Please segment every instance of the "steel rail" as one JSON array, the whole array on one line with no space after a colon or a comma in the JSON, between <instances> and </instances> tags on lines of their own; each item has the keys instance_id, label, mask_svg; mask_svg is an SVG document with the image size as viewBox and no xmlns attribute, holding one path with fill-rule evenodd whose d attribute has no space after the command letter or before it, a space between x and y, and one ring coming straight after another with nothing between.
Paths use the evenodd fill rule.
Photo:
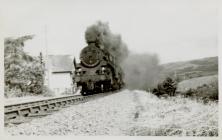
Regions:
<instances>
[{"instance_id":1,"label":"steel rail","mask_svg":"<svg viewBox=\"0 0 222 140\"><path fill-rule=\"evenodd\" d=\"M82 103L87 101L93 99L100 97L106 96L111 94L114 92L110 92L106 93L103 93L86 96L76 95L67 96L61 97L57 97L46 99L45 99L34 101L19 103L15 104L7 105L4 106L4 119L5 125L12 123L13 124L19 124L30 120L36 117L40 117L48 115L50 115L52 112L57 111L62 108L68 107L71 105Z\"/></svg>"}]
</instances>

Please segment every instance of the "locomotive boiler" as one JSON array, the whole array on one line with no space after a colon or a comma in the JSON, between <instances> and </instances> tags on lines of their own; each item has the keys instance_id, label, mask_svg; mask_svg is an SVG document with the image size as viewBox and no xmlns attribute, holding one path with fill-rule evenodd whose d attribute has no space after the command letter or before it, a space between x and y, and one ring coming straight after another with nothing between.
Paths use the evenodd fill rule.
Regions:
<instances>
[{"instance_id":1,"label":"locomotive boiler","mask_svg":"<svg viewBox=\"0 0 222 140\"><path fill-rule=\"evenodd\" d=\"M123 72L120 66L116 64L116 60L114 56L103 47L105 46L95 43L97 42L91 42L86 47L81 50L80 57L80 63L76 63L75 58L74 60L75 72L74 79L74 83L78 86L76 87L81 87L81 94L84 95L106 92L117 90L122 88L124 84L123 79Z\"/></svg>"}]
</instances>

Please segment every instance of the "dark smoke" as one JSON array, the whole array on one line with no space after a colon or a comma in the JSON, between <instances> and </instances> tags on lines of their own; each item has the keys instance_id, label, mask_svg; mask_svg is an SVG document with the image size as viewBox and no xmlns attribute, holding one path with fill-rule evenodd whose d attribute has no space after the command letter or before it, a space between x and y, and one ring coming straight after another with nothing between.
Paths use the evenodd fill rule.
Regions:
<instances>
[{"instance_id":1,"label":"dark smoke","mask_svg":"<svg viewBox=\"0 0 222 140\"><path fill-rule=\"evenodd\" d=\"M122 64L123 69L125 73L125 80L126 86L130 89L139 89L146 90L155 87L158 82L160 69L159 64L159 60L157 55L149 54L130 54L125 60Z\"/></svg>"},{"instance_id":2,"label":"dark smoke","mask_svg":"<svg viewBox=\"0 0 222 140\"><path fill-rule=\"evenodd\" d=\"M127 88L132 89L147 89L153 87L157 83L159 71L160 71L158 56L157 55L147 54L129 54L129 52L126 44L122 41L121 36L117 34L113 34L110 30L108 23L99 22L87 28L86 32L85 33L85 38L87 43L96 42L103 45L106 50L116 57L118 64L122 67L125 74L124 78Z\"/></svg>"},{"instance_id":3,"label":"dark smoke","mask_svg":"<svg viewBox=\"0 0 222 140\"><path fill-rule=\"evenodd\" d=\"M127 46L122 40L121 36L117 34L113 34L110 30L108 23L104 23L99 21L95 24L87 28L87 29L85 33L85 37L86 41L88 44L92 42L96 42L104 46L106 50L112 54L116 59L117 63L118 63L122 62L128 55L128 51L129 53Z\"/></svg>"}]
</instances>

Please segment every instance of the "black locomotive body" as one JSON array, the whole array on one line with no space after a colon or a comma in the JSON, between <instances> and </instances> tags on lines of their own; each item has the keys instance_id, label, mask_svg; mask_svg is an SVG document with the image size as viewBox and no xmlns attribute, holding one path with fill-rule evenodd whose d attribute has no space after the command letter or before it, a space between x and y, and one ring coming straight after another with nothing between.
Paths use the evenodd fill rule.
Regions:
<instances>
[{"instance_id":1,"label":"black locomotive body","mask_svg":"<svg viewBox=\"0 0 222 140\"><path fill-rule=\"evenodd\" d=\"M104 47L95 43L90 43L87 47L83 48L80 54L80 63L76 64L75 60L74 59L75 70L74 81L77 85L77 87L81 87L81 94L84 95L98 93L112 91L117 90L123 87L124 84L123 79L123 73L121 68L116 64L114 56L104 49Z\"/></svg>"}]
</instances>

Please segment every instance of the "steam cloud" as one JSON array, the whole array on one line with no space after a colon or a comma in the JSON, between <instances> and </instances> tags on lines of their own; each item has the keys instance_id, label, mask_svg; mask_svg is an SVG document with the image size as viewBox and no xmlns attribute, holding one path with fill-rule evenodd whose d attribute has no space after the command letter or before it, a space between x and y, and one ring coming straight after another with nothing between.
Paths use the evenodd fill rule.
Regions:
<instances>
[{"instance_id":1,"label":"steam cloud","mask_svg":"<svg viewBox=\"0 0 222 140\"><path fill-rule=\"evenodd\" d=\"M117 34L113 34L110 30L108 23L99 22L87 28L86 32L85 33L85 38L87 43L96 42L103 45L107 51L111 53L117 60L118 64L122 67L125 74L124 78L127 88L132 89L147 89L152 87L156 84L159 71L160 71L158 56L157 55L147 54L130 54L128 50L127 45L122 41L121 36Z\"/></svg>"},{"instance_id":2,"label":"steam cloud","mask_svg":"<svg viewBox=\"0 0 222 140\"><path fill-rule=\"evenodd\" d=\"M153 88L157 84L159 77L160 76L158 76L161 69L161 67L159 67L159 60L157 55L153 54L130 54L127 58L122 64L123 69L125 73L125 80L126 86L130 89L146 89Z\"/></svg>"},{"instance_id":3,"label":"steam cloud","mask_svg":"<svg viewBox=\"0 0 222 140\"><path fill-rule=\"evenodd\" d=\"M87 28L86 32L85 33L85 37L86 41L88 44L92 42L96 42L103 45L107 51L111 53L116 59L117 63L119 63L123 61L128 55L128 51L129 53L127 46L122 40L121 36L117 34L113 34L110 30L108 23L104 23L99 21L95 24Z\"/></svg>"}]
</instances>

